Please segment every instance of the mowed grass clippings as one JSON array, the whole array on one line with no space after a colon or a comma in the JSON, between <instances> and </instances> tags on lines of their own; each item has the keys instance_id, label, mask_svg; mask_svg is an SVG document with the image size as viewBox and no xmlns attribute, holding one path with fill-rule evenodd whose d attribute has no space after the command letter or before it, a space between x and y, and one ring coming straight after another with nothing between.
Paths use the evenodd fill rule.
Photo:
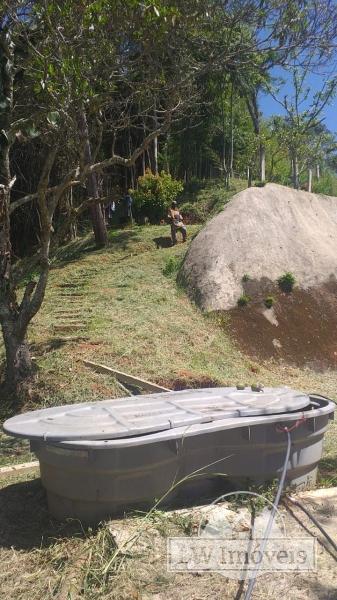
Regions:
<instances>
[{"instance_id":1,"label":"mowed grass clippings","mask_svg":"<svg viewBox=\"0 0 337 600\"><path fill-rule=\"evenodd\" d=\"M84 527L77 520L59 524L48 516L43 490L38 480L33 481L26 477L16 477L14 481L6 481L0 491L0 526L2 531L0 589L1 598L8 600L107 600L174 600L178 597L184 600L210 600L215 598L233 600L240 590L240 583L217 573L171 572L167 567L167 538L195 535L203 515L202 509L163 512L159 510L146 514L136 514L102 523L95 528ZM318 548L318 569L316 573L271 573L258 578L254 595L255 600L276 599L282 591L291 600L326 600L334 598L336 578L333 558L322 548ZM281 509L287 519L287 530L298 536L303 535L302 527Z\"/></svg>"},{"instance_id":2,"label":"mowed grass clippings","mask_svg":"<svg viewBox=\"0 0 337 600\"><path fill-rule=\"evenodd\" d=\"M71 260L71 248L68 247L68 260L59 267L56 262L43 307L37 316L30 336L36 349L36 361L39 367L41 384L48 387L48 381L57 378L59 383L56 389L52 386L47 399L48 405L68 401L71 396L88 398L93 374L81 366L81 359L88 358L149 379L173 379L182 372L213 377L226 383L240 380L243 372L249 377L249 361L240 355L231 341L210 319L205 319L197 307L191 304L184 292L177 287L174 272L171 277L164 274L166 264L171 258L182 259L187 247L181 244L173 248L157 248L154 240L168 235L169 231L166 226L136 227L129 230L111 232L109 249L85 254L75 260ZM64 313L58 314L55 307L79 311L79 321L85 325L78 333L79 339L65 343L52 349L48 345L48 339L53 339L53 326L55 322L65 321ZM80 280L87 273L84 296L71 296L71 287L64 296L62 283ZM190 237L199 230L197 225L189 228ZM100 375L98 379L105 383L112 380Z\"/></svg>"}]
</instances>

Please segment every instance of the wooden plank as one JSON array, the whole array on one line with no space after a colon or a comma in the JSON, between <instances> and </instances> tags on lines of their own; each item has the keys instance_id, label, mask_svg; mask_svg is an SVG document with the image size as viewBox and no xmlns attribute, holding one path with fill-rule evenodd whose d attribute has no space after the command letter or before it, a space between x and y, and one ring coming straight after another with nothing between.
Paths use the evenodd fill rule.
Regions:
<instances>
[{"instance_id":1,"label":"wooden plank","mask_svg":"<svg viewBox=\"0 0 337 600\"><path fill-rule=\"evenodd\" d=\"M33 461L31 462L18 464L14 465L10 465L3 467L0 468L0 479L6 477L10 475L39 469L39 461Z\"/></svg>"},{"instance_id":2,"label":"wooden plank","mask_svg":"<svg viewBox=\"0 0 337 600\"><path fill-rule=\"evenodd\" d=\"M94 369L96 371L102 373L106 373L111 375L123 383L129 384L143 389L147 391L154 392L168 392L173 391L148 381L130 375L119 371L109 367L105 365L100 364L87 360L83 360L83 363L87 366Z\"/></svg>"}]
</instances>

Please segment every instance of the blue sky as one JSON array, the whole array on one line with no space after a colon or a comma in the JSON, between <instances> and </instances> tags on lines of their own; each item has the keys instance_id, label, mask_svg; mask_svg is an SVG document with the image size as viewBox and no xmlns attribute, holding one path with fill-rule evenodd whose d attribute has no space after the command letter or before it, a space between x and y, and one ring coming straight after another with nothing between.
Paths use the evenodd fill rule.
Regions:
<instances>
[{"instance_id":1,"label":"blue sky","mask_svg":"<svg viewBox=\"0 0 337 600\"><path fill-rule=\"evenodd\" d=\"M261 94L260 99L260 106L261 110L266 117L276 114L280 115L284 114L281 106L269 95ZM335 97L329 105L323 110L321 117L325 118L324 123L333 132L337 133L337 98ZM310 98L312 99L313 94L321 88L322 84L327 77L327 75L309 74L306 81L306 86L310 88L311 92L308 101L310 105ZM274 75L277 77L283 77L286 81L279 95L282 100L286 93L291 99L292 93L292 88L291 79L284 70L275 70Z\"/></svg>"}]
</instances>

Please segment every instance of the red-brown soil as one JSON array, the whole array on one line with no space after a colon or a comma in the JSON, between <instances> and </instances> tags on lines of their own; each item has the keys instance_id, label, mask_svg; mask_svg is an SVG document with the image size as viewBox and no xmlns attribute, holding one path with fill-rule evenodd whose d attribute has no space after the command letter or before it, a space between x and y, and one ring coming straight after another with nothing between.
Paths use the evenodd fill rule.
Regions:
<instances>
[{"instance_id":1,"label":"red-brown soil","mask_svg":"<svg viewBox=\"0 0 337 600\"><path fill-rule=\"evenodd\" d=\"M216 379L211 378L201 374L200 375L187 370L179 371L173 379L157 379L156 382L160 385L169 389L176 391L187 389L200 388L209 388L222 386L226 385L224 383Z\"/></svg>"},{"instance_id":2,"label":"red-brown soil","mask_svg":"<svg viewBox=\"0 0 337 600\"><path fill-rule=\"evenodd\" d=\"M252 282L247 290L252 299L246 307L232 309L226 313L229 317L229 321L226 326L242 351L255 359L262 360L274 359L278 358L301 367L307 366L316 370L321 370L331 367L337 368L337 284L334 280L319 287L306 290L296 289L287 294L280 291L277 286L270 286L268 290L258 291ZM271 323L264 314L268 312L264 304L264 299L271 294L276 300L268 316L274 315L278 324Z\"/></svg>"}]
</instances>

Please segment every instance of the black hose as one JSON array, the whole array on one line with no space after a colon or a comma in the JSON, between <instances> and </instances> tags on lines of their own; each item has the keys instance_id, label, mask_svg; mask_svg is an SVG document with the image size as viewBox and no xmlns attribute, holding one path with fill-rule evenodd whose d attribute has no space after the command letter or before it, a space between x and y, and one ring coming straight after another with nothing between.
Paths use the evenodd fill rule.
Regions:
<instances>
[{"instance_id":1,"label":"black hose","mask_svg":"<svg viewBox=\"0 0 337 600\"><path fill-rule=\"evenodd\" d=\"M324 536L327 539L337 553L337 545L335 542L326 531L313 515L314 514L310 513L304 505L290 496L286 496L286 499L296 506L297 506L306 514L321 532Z\"/></svg>"}]
</instances>

